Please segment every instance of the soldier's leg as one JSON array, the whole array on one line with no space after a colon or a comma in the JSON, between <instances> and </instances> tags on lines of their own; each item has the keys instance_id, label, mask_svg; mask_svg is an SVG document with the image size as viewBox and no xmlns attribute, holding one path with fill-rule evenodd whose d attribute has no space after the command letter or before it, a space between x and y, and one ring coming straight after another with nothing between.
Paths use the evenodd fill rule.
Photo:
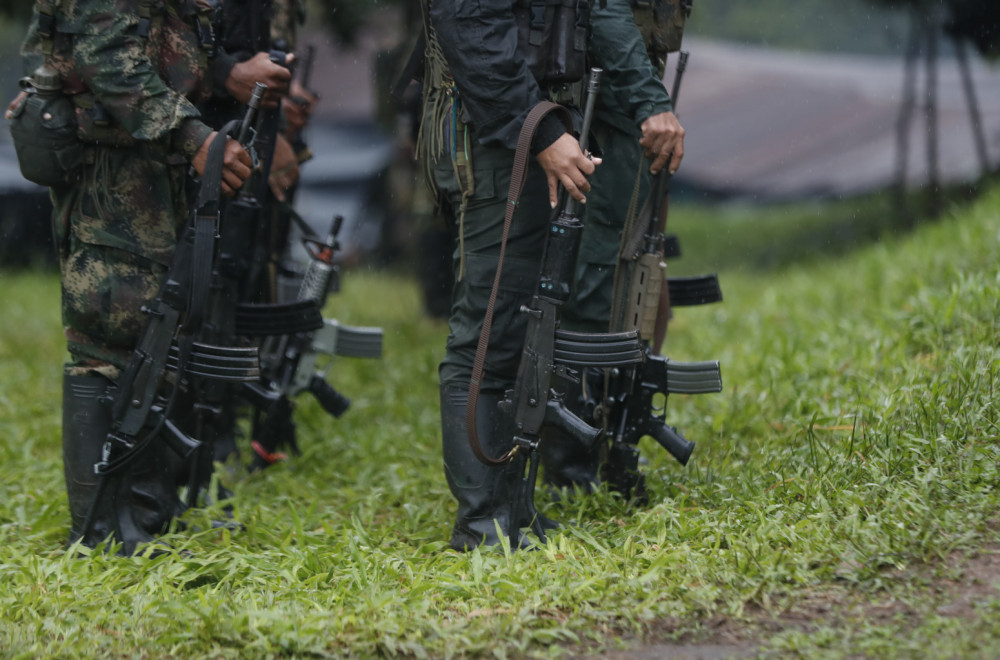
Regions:
<instances>
[{"instance_id":1,"label":"soldier's leg","mask_svg":"<svg viewBox=\"0 0 1000 660\"><path fill-rule=\"evenodd\" d=\"M517 531L529 521L514 519L513 509L520 477L517 466L486 466L471 453L465 422L465 408L474 358L497 265L513 154L505 150L473 147L475 188L462 214L462 195L447 153L434 171L436 184L451 200L460 226L452 261L456 273L445 358L440 367L444 471L458 506L451 546L460 550L483 544L496 546L502 536L521 538ZM512 421L497 406L505 391L514 385L527 325L521 306L529 302L537 279L549 212L546 182L541 170L536 164L529 169L528 179L509 236L495 311L477 415L478 438L486 454L497 458L510 448L513 436Z\"/></svg>"},{"instance_id":2,"label":"soldier's leg","mask_svg":"<svg viewBox=\"0 0 1000 660\"><path fill-rule=\"evenodd\" d=\"M107 177L98 188L82 186L53 192L54 218L61 263L63 319L71 361L65 366L63 444L65 473L73 526L70 539L93 547L111 533L122 545L122 552L131 553L162 529L183 509L162 460L162 443L155 438L133 454L130 460L113 473L99 479L94 471L111 427L110 399L113 384L124 367L147 321L140 309L154 299L164 278L173 243L175 229L171 179L157 163L151 167L127 157L111 157L100 162ZM147 203L144 211L138 211L128 201L159 194L159 200Z\"/></svg>"}]
</instances>

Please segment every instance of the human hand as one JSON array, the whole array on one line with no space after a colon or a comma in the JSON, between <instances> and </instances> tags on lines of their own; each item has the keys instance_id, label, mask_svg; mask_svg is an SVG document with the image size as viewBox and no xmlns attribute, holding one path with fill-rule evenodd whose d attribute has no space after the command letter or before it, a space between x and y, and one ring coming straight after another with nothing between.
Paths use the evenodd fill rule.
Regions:
<instances>
[{"instance_id":1,"label":"human hand","mask_svg":"<svg viewBox=\"0 0 1000 660\"><path fill-rule=\"evenodd\" d=\"M14 112L21 103L23 103L28 93L22 90L9 104L5 112L5 118L9 120L13 117Z\"/></svg>"},{"instance_id":2,"label":"human hand","mask_svg":"<svg viewBox=\"0 0 1000 660\"><path fill-rule=\"evenodd\" d=\"M302 86L299 81L293 80L290 85L289 94L282 99L282 106L286 122L286 135L291 139L297 138L306 126L318 102L318 96Z\"/></svg>"},{"instance_id":3,"label":"human hand","mask_svg":"<svg viewBox=\"0 0 1000 660\"><path fill-rule=\"evenodd\" d=\"M290 71L287 67L294 59L294 54L287 55L285 65L276 63L271 60L269 53L259 52L249 59L234 65L225 83L226 91L234 98L244 104L248 103L258 82L268 86L262 102L263 107L271 109L277 108L281 99L288 91L292 76Z\"/></svg>"},{"instance_id":4,"label":"human hand","mask_svg":"<svg viewBox=\"0 0 1000 660\"><path fill-rule=\"evenodd\" d=\"M669 159L668 170L672 176L679 167L684 154L684 141L685 131L675 116L671 111L649 116L641 125L642 137L638 143L644 148L646 157L651 159L650 172L657 175Z\"/></svg>"},{"instance_id":5,"label":"human hand","mask_svg":"<svg viewBox=\"0 0 1000 660\"><path fill-rule=\"evenodd\" d=\"M238 141L227 136L225 154L223 160L223 165L221 185L222 193L226 196L231 196L242 186L244 181L252 174L252 160L249 154ZM202 144L191 162L192 166L199 175L203 177L207 163L209 149L218 132L213 131Z\"/></svg>"},{"instance_id":6,"label":"human hand","mask_svg":"<svg viewBox=\"0 0 1000 660\"><path fill-rule=\"evenodd\" d=\"M274 153L269 180L269 185L276 199L281 202L285 202L287 190L296 184L299 177L299 168L295 152L288 140L283 135L278 135L276 140Z\"/></svg>"},{"instance_id":7,"label":"human hand","mask_svg":"<svg viewBox=\"0 0 1000 660\"><path fill-rule=\"evenodd\" d=\"M563 186L573 199L581 203L586 203L585 193L590 190L590 184L586 177L594 172L596 168L601 162L601 158L592 158L582 152L578 141L568 133L563 133L559 138L535 157L546 173L548 183L550 207L554 208L557 204L559 183Z\"/></svg>"}]
</instances>

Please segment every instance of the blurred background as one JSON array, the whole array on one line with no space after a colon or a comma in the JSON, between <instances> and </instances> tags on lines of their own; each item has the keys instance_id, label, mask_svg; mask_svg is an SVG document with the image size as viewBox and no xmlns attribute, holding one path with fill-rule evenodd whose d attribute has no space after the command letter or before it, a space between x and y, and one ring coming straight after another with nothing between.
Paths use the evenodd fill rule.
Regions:
<instances>
[{"instance_id":1,"label":"blurred background","mask_svg":"<svg viewBox=\"0 0 1000 660\"><path fill-rule=\"evenodd\" d=\"M985 0L695 0L683 43L690 56L678 110L687 134L685 161L672 186L671 224L679 225L695 271L719 267L771 268L816 255L836 253L937 217L946 206L974 196L1000 168L1000 25L1000 1ZM309 5L309 21L300 38L300 49L312 45L316 54L309 85L322 99L306 138L316 158L304 165L296 208L309 223L323 233L336 213L344 216L344 264L405 269L424 280L430 313L437 314L434 291L447 290L447 231L418 185L412 156L418 91L413 85L401 102L388 95L411 51L420 23L416 0L316 0ZM0 133L0 266L52 266L46 192L21 179L7 130ZM0 3L0 85L9 99L15 95L21 71L17 53L32 2L5 0ZM670 86L675 62L668 62L666 82ZM734 232L734 226L752 224L753 231Z\"/></svg>"}]
</instances>

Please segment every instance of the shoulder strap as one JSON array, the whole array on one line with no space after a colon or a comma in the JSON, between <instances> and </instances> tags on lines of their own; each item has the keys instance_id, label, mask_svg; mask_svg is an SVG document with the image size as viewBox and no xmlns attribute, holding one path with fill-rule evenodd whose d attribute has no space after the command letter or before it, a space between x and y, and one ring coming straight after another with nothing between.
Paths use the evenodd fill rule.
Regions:
<instances>
[{"instance_id":1,"label":"shoulder strap","mask_svg":"<svg viewBox=\"0 0 1000 660\"><path fill-rule=\"evenodd\" d=\"M482 381L494 310L498 292L506 246L514 214L524 185L530 157L530 146L536 130L543 117L552 112L557 112L570 131L573 125L570 113L565 107L549 101L542 101L533 107L526 119L519 134L512 171L497 267L476 351L470 383L466 414L466 424L470 447L476 457L485 464L497 466L509 463L515 455L516 447L497 459L487 456L482 448L477 431L476 412Z\"/></svg>"},{"instance_id":2,"label":"shoulder strap","mask_svg":"<svg viewBox=\"0 0 1000 660\"><path fill-rule=\"evenodd\" d=\"M137 28L137 35L142 38L148 38L151 26L151 17L152 13L151 8L151 0L139 0L138 4L139 18L139 22Z\"/></svg>"},{"instance_id":3,"label":"shoulder strap","mask_svg":"<svg viewBox=\"0 0 1000 660\"><path fill-rule=\"evenodd\" d=\"M38 15L38 34L40 39L41 49L45 56L51 56L53 49L53 42L56 29L56 14L58 7L58 0L36 0L36 7Z\"/></svg>"}]
</instances>

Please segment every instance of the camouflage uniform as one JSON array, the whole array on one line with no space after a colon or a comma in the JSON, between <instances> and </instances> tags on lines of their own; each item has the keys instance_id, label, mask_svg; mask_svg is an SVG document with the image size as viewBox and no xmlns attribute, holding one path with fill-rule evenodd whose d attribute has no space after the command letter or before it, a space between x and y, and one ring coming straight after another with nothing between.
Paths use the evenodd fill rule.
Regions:
<instances>
[{"instance_id":1,"label":"camouflage uniform","mask_svg":"<svg viewBox=\"0 0 1000 660\"><path fill-rule=\"evenodd\" d=\"M146 322L140 308L155 297L166 271L180 225L188 215L185 185L187 165L212 130L199 120L195 104L211 92L206 82L209 48L199 40L199 28L213 11L208 0L151 0L147 13L136 0L65 0L58 5L49 63L61 73L65 91L76 103L81 141L88 145L86 162L77 185L50 189L54 205L53 221L62 270L63 318L70 355L69 374L97 370L113 379L125 364ZM36 9L23 50L28 74L41 62L45 41L39 33L39 13ZM136 36L137 25L149 21L148 37ZM104 121L99 110L104 109L109 119Z\"/></svg>"},{"instance_id":2,"label":"camouflage uniform","mask_svg":"<svg viewBox=\"0 0 1000 660\"><path fill-rule=\"evenodd\" d=\"M273 0L273 13L271 21L271 34L272 42L284 41L287 46L288 52L294 51L297 45L297 31L299 26L305 24L306 14L305 0Z\"/></svg>"},{"instance_id":3,"label":"camouflage uniform","mask_svg":"<svg viewBox=\"0 0 1000 660\"><path fill-rule=\"evenodd\" d=\"M22 53L28 74L44 63L59 72L64 92L76 106L79 139L84 143L86 158L77 183L49 189L54 203L53 221L62 272L62 313L71 361L66 365L63 382L62 451L71 520L70 540L93 548L110 536L122 544L119 552L132 555L184 509L169 476L163 443L156 440L137 446L129 461L100 478L95 473L113 424L109 398L111 383L125 366L147 322L141 309L157 295L175 247L178 231L187 216L186 168L210 134L194 104L210 93L207 78L213 8L209 0L38 0Z\"/></svg>"}]
</instances>

